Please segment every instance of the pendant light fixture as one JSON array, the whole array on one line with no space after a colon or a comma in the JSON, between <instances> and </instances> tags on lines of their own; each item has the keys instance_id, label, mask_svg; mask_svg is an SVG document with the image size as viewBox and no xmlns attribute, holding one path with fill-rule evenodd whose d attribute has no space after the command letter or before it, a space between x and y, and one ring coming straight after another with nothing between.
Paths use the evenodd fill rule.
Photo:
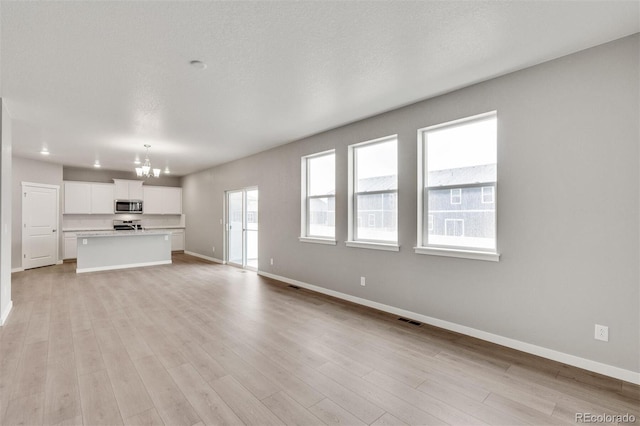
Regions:
<instances>
[{"instance_id":1,"label":"pendant light fixture","mask_svg":"<svg viewBox=\"0 0 640 426\"><path fill-rule=\"evenodd\" d=\"M135 169L137 177L141 177L148 178L152 176L156 178L160 176L161 170L157 168L152 169L151 164L149 157L148 150L149 152L150 145L146 144L144 146L146 149L145 159L143 165L140 167L136 167Z\"/></svg>"}]
</instances>

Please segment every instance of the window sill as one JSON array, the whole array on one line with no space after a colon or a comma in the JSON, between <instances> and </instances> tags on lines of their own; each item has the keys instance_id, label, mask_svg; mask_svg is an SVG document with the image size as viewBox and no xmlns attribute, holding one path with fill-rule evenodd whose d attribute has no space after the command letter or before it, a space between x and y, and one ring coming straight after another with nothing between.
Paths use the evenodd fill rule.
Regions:
<instances>
[{"instance_id":1,"label":"window sill","mask_svg":"<svg viewBox=\"0 0 640 426\"><path fill-rule=\"evenodd\" d=\"M311 237L299 237L299 241L302 242L307 243L311 243L329 245L336 245L337 241L332 239L328 239Z\"/></svg>"},{"instance_id":2,"label":"window sill","mask_svg":"<svg viewBox=\"0 0 640 426\"><path fill-rule=\"evenodd\" d=\"M379 250L389 251L393 251L398 252L401 246L394 244L379 243L356 241L346 241L345 243L347 247L361 248Z\"/></svg>"},{"instance_id":3,"label":"window sill","mask_svg":"<svg viewBox=\"0 0 640 426\"><path fill-rule=\"evenodd\" d=\"M477 260L491 261L498 262L500 255L499 253L454 249L423 247L414 247L415 253L419 254L440 256L449 257L463 258Z\"/></svg>"}]
</instances>

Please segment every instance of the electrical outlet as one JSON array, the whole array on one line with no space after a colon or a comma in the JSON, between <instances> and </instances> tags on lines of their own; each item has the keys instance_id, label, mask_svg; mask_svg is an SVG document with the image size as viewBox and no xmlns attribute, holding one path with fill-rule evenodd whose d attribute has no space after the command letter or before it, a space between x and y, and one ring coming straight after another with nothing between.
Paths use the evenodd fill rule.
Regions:
<instances>
[{"instance_id":1,"label":"electrical outlet","mask_svg":"<svg viewBox=\"0 0 640 426\"><path fill-rule=\"evenodd\" d=\"M360 285L362 286L366 286L366 278L364 277L360 277Z\"/></svg>"},{"instance_id":2,"label":"electrical outlet","mask_svg":"<svg viewBox=\"0 0 640 426\"><path fill-rule=\"evenodd\" d=\"M273 266L274 265L274 261L272 257L270 260L270 265Z\"/></svg>"},{"instance_id":3,"label":"electrical outlet","mask_svg":"<svg viewBox=\"0 0 640 426\"><path fill-rule=\"evenodd\" d=\"M87 239L83 239L82 242L83 245L87 245Z\"/></svg>"},{"instance_id":4,"label":"electrical outlet","mask_svg":"<svg viewBox=\"0 0 640 426\"><path fill-rule=\"evenodd\" d=\"M212 246L212 252L215 253L215 246Z\"/></svg>"},{"instance_id":5,"label":"electrical outlet","mask_svg":"<svg viewBox=\"0 0 640 426\"><path fill-rule=\"evenodd\" d=\"M608 342L609 338L609 333L608 326L607 326L596 324L595 327L595 333L594 338L597 340Z\"/></svg>"}]
</instances>

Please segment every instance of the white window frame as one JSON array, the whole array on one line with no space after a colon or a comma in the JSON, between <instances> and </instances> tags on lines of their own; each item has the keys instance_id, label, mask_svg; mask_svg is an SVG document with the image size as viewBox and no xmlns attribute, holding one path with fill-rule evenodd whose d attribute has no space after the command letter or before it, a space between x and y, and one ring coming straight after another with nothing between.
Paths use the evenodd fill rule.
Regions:
<instances>
[{"instance_id":1,"label":"white window frame","mask_svg":"<svg viewBox=\"0 0 640 426\"><path fill-rule=\"evenodd\" d=\"M484 113L419 129L417 132L418 154L418 176L417 197L418 201L417 208L417 245L414 249L415 253L420 254L471 259L477 260L494 261L499 261L500 255L498 251L498 230L496 225L496 246L495 250L485 250L480 248L456 247L445 247L426 244L424 233L424 228L433 223L428 220L428 208L424 193L425 189L427 167L425 161L426 145L426 133L439 128L451 127L468 124L474 121L478 121L493 117L497 118L497 110ZM496 194L497 182L491 186L494 190L494 196L493 200L496 205L496 210L494 216L494 220L497 226L497 205ZM462 185L466 187L478 186L485 187L488 185ZM448 189L444 187L441 189Z\"/></svg>"},{"instance_id":2,"label":"white window frame","mask_svg":"<svg viewBox=\"0 0 640 426\"><path fill-rule=\"evenodd\" d=\"M397 150L399 145L397 134L387 136L355 144L349 145L348 152L348 239L345 243L346 246L350 247L391 251L399 251L400 247L397 240L394 242L358 239L356 233L358 221L357 210L357 196L364 194L370 195L375 194L396 194L396 217L399 221L398 214L399 205L397 198L399 193L397 188L394 190L386 190L366 192L355 192L356 184L355 180L357 176L356 163L356 153L358 148L391 141L395 141ZM398 238L399 232L398 227L396 224L397 233L396 238ZM396 166L396 174L398 169Z\"/></svg>"},{"instance_id":3,"label":"white window frame","mask_svg":"<svg viewBox=\"0 0 640 426\"><path fill-rule=\"evenodd\" d=\"M458 205L462 204L462 189L460 188L451 188L450 191L450 203L453 205Z\"/></svg>"},{"instance_id":4,"label":"white window frame","mask_svg":"<svg viewBox=\"0 0 640 426\"><path fill-rule=\"evenodd\" d=\"M494 186L483 186L481 189L481 203L484 204L493 204L495 199L495 190ZM486 201L486 198L487 194L490 201ZM486 194L486 190L491 190L489 191Z\"/></svg>"},{"instance_id":5,"label":"white window frame","mask_svg":"<svg viewBox=\"0 0 640 426\"><path fill-rule=\"evenodd\" d=\"M451 223L455 224L460 223L462 228L462 232L460 236L464 236L464 232L465 226L464 219L456 218L445 218L444 222L445 230L445 235L450 235L450 234L447 233L448 227L446 226L450 223ZM452 235L453 236L458 236L456 235Z\"/></svg>"},{"instance_id":6,"label":"white window frame","mask_svg":"<svg viewBox=\"0 0 640 426\"><path fill-rule=\"evenodd\" d=\"M335 187L333 194L309 195L309 187L310 183L308 161L314 159L325 156L333 155L335 160L335 149L328 150L301 157L301 233L299 239L300 242L323 244L332 245L336 245L335 231L335 215L334 218L334 237L315 236L309 234L309 225L310 213L309 208L311 199L318 198L333 198L335 203Z\"/></svg>"}]
</instances>

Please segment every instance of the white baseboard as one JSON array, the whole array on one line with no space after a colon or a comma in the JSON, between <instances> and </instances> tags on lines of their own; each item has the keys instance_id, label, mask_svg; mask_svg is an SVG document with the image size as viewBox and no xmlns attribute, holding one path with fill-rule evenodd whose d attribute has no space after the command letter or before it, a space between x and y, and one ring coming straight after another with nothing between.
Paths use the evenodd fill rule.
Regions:
<instances>
[{"instance_id":1,"label":"white baseboard","mask_svg":"<svg viewBox=\"0 0 640 426\"><path fill-rule=\"evenodd\" d=\"M640 373L628 370L543 347L487 332L462 325L446 321L398 308L347 294L258 270L260 275L320 293L403 317L415 320L444 329L487 341L552 360L607 376L640 385Z\"/></svg>"},{"instance_id":2,"label":"white baseboard","mask_svg":"<svg viewBox=\"0 0 640 426\"><path fill-rule=\"evenodd\" d=\"M13 306L12 300L10 300L8 304L8 306L7 310L0 318L0 326L3 326L8 318Z\"/></svg>"},{"instance_id":3,"label":"white baseboard","mask_svg":"<svg viewBox=\"0 0 640 426\"><path fill-rule=\"evenodd\" d=\"M207 256L197 253L185 250L184 253L189 255L207 260L217 263L223 264L227 263L221 259L216 258Z\"/></svg>"},{"instance_id":4,"label":"white baseboard","mask_svg":"<svg viewBox=\"0 0 640 426\"><path fill-rule=\"evenodd\" d=\"M118 265L98 267L86 268L76 268L76 273L81 273L102 271L133 268L140 267L153 266L166 264L170 264L173 262L170 260L165 260L161 261L149 262L130 264L124 265Z\"/></svg>"}]
</instances>

